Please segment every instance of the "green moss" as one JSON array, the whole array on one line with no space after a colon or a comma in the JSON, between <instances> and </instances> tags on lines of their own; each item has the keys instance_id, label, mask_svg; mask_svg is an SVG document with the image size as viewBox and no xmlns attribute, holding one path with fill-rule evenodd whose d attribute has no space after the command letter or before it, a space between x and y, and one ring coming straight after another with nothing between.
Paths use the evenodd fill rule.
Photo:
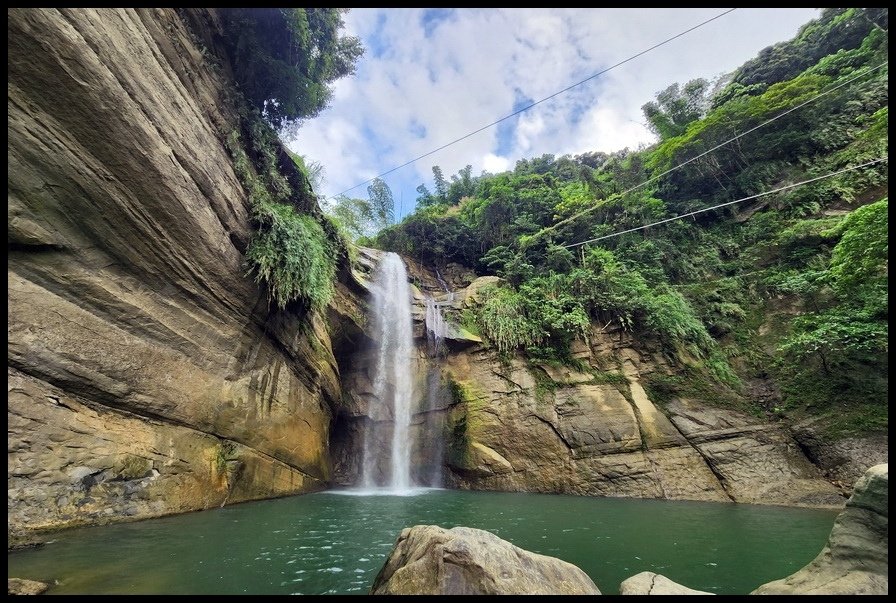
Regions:
<instances>
[{"instance_id":1,"label":"green moss","mask_svg":"<svg viewBox=\"0 0 896 603\"><path fill-rule=\"evenodd\" d=\"M448 463L456 467L464 467L471 466L470 447L475 439L475 435L482 427L481 414L487 403L487 397L476 388L472 382L454 379L449 375L445 381L452 398L453 405L449 412L447 425L449 434L448 443Z\"/></svg>"},{"instance_id":2,"label":"green moss","mask_svg":"<svg viewBox=\"0 0 896 603\"><path fill-rule=\"evenodd\" d=\"M643 378L642 383L649 398L656 404L663 407L673 400L680 398L699 400L713 406L733 409L756 416L765 416L765 410L751 403L736 391L720 383L704 369L696 368L689 368L678 375L667 375L655 372Z\"/></svg>"},{"instance_id":3,"label":"green moss","mask_svg":"<svg viewBox=\"0 0 896 603\"><path fill-rule=\"evenodd\" d=\"M554 394L560 385L552 379L543 369L536 365L530 363L528 369L535 382L534 394L535 398L538 403L549 403L553 402Z\"/></svg>"},{"instance_id":4,"label":"green moss","mask_svg":"<svg viewBox=\"0 0 896 603\"><path fill-rule=\"evenodd\" d=\"M626 377L623 373L616 371L601 371L591 368L587 371L594 376L593 384L609 384L617 386L628 386L628 381Z\"/></svg>"},{"instance_id":5,"label":"green moss","mask_svg":"<svg viewBox=\"0 0 896 603\"><path fill-rule=\"evenodd\" d=\"M885 371L873 371L868 366L854 365L851 370L828 372L814 369L809 362L797 370L784 363L779 363L782 397L781 412L796 422L809 417L821 417L820 427L831 436L837 437L861 435L871 432L886 431L888 427L888 406L887 399L888 379Z\"/></svg>"}]
</instances>

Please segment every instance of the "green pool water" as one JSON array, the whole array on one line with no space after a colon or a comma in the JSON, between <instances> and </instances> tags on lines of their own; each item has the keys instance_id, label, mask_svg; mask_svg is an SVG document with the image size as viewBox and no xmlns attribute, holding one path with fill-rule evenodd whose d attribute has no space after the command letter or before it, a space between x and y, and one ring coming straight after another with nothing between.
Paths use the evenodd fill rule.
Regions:
<instances>
[{"instance_id":1,"label":"green pool water","mask_svg":"<svg viewBox=\"0 0 896 603\"><path fill-rule=\"evenodd\" d=\"M243 504L220 509L133 523L74 530L60 534L55 541L41 548L8 554L8 575L54 582L51 593L274 594L366 593L403 527L419 524L460 525L488 530L528 550L561 558L583 568L606 594L616 594L621 580L644 570L659 572L690 587L720 593L746 593L762 583L788 575L811 560L823 547L837 513L832 511L746 505L441 490L427 490L415 496L359 496L330 492Z\"/></svg>"}]
</instances>

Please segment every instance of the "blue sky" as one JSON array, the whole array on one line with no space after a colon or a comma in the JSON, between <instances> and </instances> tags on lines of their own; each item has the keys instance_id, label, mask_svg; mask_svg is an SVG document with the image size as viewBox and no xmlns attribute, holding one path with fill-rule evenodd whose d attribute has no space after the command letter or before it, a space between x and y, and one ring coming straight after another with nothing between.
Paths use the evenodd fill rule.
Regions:
<instances>
[{"instance_id":1,"label":"blue sky","mask_svg":"<svg viewBox=\"0 0 896 603\"><path fill-rule=\"evenodd\" d=\"M329 197L427 152L639 52L725 10L721 9L353 9L346 17L346 32L360 37L366 49L355 74L336 83L332 105L318 117L305 123L290 146L297 152L324 165L324 180L318 193ZM420 182L432 188L431 165L440 165L446 177L471 163L474 174L511 169L517 159L550 153L558 155L598 150L608 152L652 143L653 138L645 126L640 107L666 86L698 77L710 78L729 72L770 44L792 37L801 25L817 15L817 8L742 8L554 99L383 178L394 193L397 214L412 212ZM366 185L348 191L349 196L366 197Z\"/></svg>"}]
</instances>

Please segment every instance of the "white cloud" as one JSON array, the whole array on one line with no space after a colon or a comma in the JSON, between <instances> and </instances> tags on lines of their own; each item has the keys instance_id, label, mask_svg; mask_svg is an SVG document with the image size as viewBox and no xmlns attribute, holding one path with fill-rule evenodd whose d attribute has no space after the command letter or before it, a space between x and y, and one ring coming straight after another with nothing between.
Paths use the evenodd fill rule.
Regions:
<instances>
[{"instance_id":1,"label":"white cloud","mask_svg":"<svg viewBox=\"0 0 896 603\"><path fill-rule=\"evenodd\" d=\"M302 127L293 149L325 166L324 194L331 195L432 150L508 114L527 102L541 99L721 12L717 9L458 9L433 21L420 9L353 9L347 16L347 30L361 37L367 51L359 63L357 75L336 83L332 106ZM431 181L431 165L439 164L447 176L471 163L475 172L508 170L517 159L547 153L558 154L637 147L653 139L643 124L640 107L669 84L731 71L769 44L794 36L799 26L817 14L815 9L741 9L496 126L472 136L385 178L409 211L417 183ZM364 197L364 186L350 192Z\"/></svg>"},{"instance_id":2,"label":"white cloud","mask_svg":"<svg viewBox=\"0 0 896 603\"><path fill-rule=\"evenodd\" d=\"M510 159L496 155L492 153L487 153L481 160L483 170L494 174L509 170L513 165Z\"/></svg>"}]
</instances>

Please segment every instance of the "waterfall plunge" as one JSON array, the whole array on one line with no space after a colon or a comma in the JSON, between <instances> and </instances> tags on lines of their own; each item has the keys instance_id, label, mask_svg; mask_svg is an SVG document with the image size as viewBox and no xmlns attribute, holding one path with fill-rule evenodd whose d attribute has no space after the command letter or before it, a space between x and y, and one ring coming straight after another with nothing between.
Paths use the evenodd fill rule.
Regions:
<instances>
[{"instance_id":1,"label":"waterfall plunge","mask_svg":"<svg viewBox=\"0 0 896 603\"><path fill-rule=\"evenodd\" d=\"M384 487L398 493L407 492L412 486L410 471L411 440L410 435L411 405L414 395L412 368L416 355L413 340L411 308L411 292L404 263L396 253L385 253L373 284L371 312L373 332L378 343L373 386L376 408L372 407L369 412L373 422L366 435L364 444L363 485L365 489ZM384 483L377 483L377 461L387 452L379 448L373 430L378 423L392 420L390 455L390 474L385 477Z\"/></svg>"}]
</instances>

